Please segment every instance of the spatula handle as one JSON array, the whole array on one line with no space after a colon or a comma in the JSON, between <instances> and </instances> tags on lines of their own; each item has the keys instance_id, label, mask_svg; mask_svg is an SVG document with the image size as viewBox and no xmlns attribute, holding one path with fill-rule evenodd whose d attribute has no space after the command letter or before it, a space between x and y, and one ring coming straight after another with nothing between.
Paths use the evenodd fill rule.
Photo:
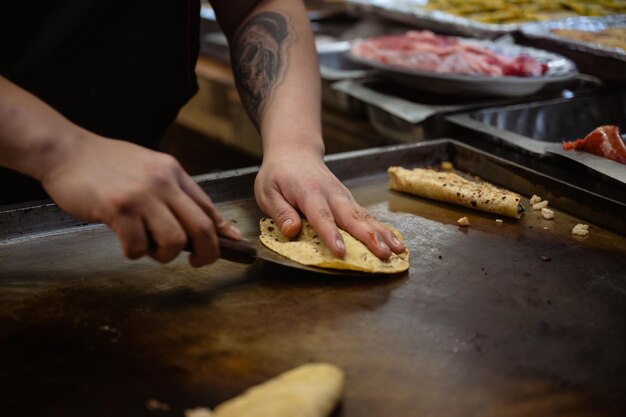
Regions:
<instances>
[{"instance_id":1,"label":"spatula handle","mask_svg":"<svg viewBox=\"0 0 626 417\"><path fill-rule=\"evenodd\" d=\"M250 264L256 260L257 254L256 248L244 240L237 241L220 236L218 236L218 239L220 251L220 258L239 263ZM183 249L185 251L192 253L196 250L195 249L192 241L188 239L187 243ZM149 243L151 248L156 247L156 244L151 236L149 236Z\"/></svg>"},{"instance_id":2,"label":"spatula handle","mask_svg":"<svg viewBox=\"0 0 626 417\"><path fill-rule=\"evenodd\" d=\"M249 264L255 261L257 256L257 251L253 246L243 240L237 241L219 236L220 258L239 263Z\"/></svg>"},{"instance_id":3,"label":"spatula handle","mask_svg":"<svg viewBox=\"0 0 626 417\"><path fill-rule=\"evenodd\" d=\"M255 261L257 254L256 249L248 243L242 240L238 241L219 236L218 237L220 252L220 258L239 263L249 264ZM183 250L193 253L195 249L191 240L188 240Z\"/></svg>"}]
</instances>

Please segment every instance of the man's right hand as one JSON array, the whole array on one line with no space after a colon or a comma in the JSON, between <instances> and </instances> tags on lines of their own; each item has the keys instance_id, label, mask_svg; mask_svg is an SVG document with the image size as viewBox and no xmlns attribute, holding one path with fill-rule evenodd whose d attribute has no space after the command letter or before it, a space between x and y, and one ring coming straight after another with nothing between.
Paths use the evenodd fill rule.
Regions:
<instances>
[{"instance_id":1,"label":"man's right hand","mask_svg":"<svg viewBox=\"0 0 626 417\"><path fill-rule=\"evenodd\" d=\"M192 239L195 252L189 256L190 265L197 267L214 262L219 257L218 234L236 240L241 238L240 232L219 214L208 195L198 186L173 157L123 141L103 138L86 132L88 137L74 142L76 148L57 159L41 178L42 184L53 200L63 209L74 216L87 221L106 223L118 236L124 253L128 258L135 259L147 254L160 262L168 262L175 258L185 246L188 239Z\"/></svg>"},{"instance_id":2,"label":"man's right hand","mask_svg":"<svg viewBox=\"0 0 626 417\"><path fill-rule=\"evenodd\" d=\"M83 129L64 117L46 103L0 75L0 165L16 170L39 180L56 203L67 212L88 222L103 222L113 229L119 237L124 254L133 260L146 254L161 262L168 262L177 256L190 238L193 242L194 252L189 259L192 266L198 267L215 261L219 255L218 234L235 240L241 237L240 232L219 214L210 199L184 171L173 157L126 142L102 137Z\"/></svg>"}]
</instances>

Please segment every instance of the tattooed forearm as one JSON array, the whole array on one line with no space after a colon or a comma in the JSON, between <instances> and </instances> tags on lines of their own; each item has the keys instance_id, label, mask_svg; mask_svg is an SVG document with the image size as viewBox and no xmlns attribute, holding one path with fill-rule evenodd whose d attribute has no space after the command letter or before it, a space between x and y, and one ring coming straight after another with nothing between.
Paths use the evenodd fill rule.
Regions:
<instances>
[{"instance_id":1,"label":"tattooed forearm","mask_svg":"<svg viewBox=\"0 0 626 417\"><path fill-rule=\"evenodd\" d=\"M250 19L237 31L232 44L232 62L235 80L243 105L257 128L258 129L265 110L272 98L274 90L281 81L288 61L285 49L294 36L285 15L274 12L261 12Z\"/></svg>"}]
</instances>

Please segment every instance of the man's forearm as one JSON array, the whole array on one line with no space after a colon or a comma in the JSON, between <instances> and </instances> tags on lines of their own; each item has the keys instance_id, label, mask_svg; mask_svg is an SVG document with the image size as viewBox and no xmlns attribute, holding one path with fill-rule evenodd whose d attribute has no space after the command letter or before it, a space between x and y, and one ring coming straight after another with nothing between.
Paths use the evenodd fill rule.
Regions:
<instances>
[{"instance_id":1,"label":"man's forearm","mask_svg":"<svg viewBox=\"0 0 626 417\"><path fill-rule=\"evenodd\" d=\"M313 39L307 14L302 2L291 0L272 0L262 2L256 7L231 39L232 62L236 83L244 106L263 137L265 152L272 152L279 148L307 147L323 154L323 144L321 136L319 67Z\"/></svg>"},{"instance_id":2,"label":"man's forearm","mask_svg":"<svg viewBox=\"0 0 626 417\"><path fill-rule=\"evenodd\" d=\"M63 148L69 148L71 141L81 135L81 129L66 119L45 103L0 75L0 165L13 169L41 180L44 174L65 151Z\"/></svg>"},{"instance_id":3,"label":"man's forearm","mask_svg":"<svg viewBox=\"0 0 626 417\"><path fill-rule=\"evenodd\" d=\"M275 91L283 80L289 64L289 47L295 40L295 33L288 19L288 15L273 11L265 11L255 14L239 29L233 41L233 67L236 83L243 103L254 124L259 128L261 119L268 105L272 100Z\"/></svg>"}]
</instances>

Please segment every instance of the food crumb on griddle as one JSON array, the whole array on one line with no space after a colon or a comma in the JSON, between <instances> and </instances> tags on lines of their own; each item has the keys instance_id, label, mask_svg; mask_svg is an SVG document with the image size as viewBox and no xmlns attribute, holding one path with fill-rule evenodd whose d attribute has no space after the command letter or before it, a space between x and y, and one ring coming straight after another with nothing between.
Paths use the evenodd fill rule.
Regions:
<instances>
[{"instance_id":1,"label":"food crumb on griddle","mask_svg":"<svg viewBox=\"0 0 626 417\"><path fill-rule=\"evenodd\" d=\"M589 225L580 223L573 227L572 232L571 230L572 235L581 236L587 236L589 232Z\"/></svg>"},{"instance_id":2,"label":"food crumb on griddle","mask_svg":"<svg viewBox=\"0 0 626 417\"><path fill-rule=\"evenodd\" d=\"M148 410L153 411L168 411L172 408L169 404L160 402L158 400L154 399L151 398L146 401L145 405Z\"/></svg>"},{"instance_id":3,"label":"food crumb on griddle","mask_svg":"<svg viewBox=\"0 0 626 417\"><path fill-rule=\"evenodd\" d=\"M542 208L541 210L541 214L543 218L549 220L554 219L554 214L553 210L546 208Z\"/></svg>"},{"instance_id":4,"label":"food crumb on griddle","mask_svg":"<svg viewBox=\"0 0 626 417\"><path fill-rule=\"evenodd\" d=\"M459 225L460 226L466 227L470 225L470 223L468 217L465 216L458 219L457 222Z\"/></svg>"},{"instance_id":5,"label":"food crumb on griddle","mask_svg":"<svg viewBox=\"0 0 626 417\"><path fill-rule=\"evenodd\" d=\"M503 220L501 219L496 219L496 221L495 219L496 223L503 223Z\"/></svg>"},{"instance_id":6,"label":"food crumb on griddle","mask_svg":"<svg viewBox=\"0 0 626 417\"><path fill-rule=\"evenodd\" d=\"M443 161L442 163L441 161L440 169L446 171L452 171L454 170L454 166L452 163L452 162L447 161Z\"/></svg>"},{"instance_id":7,"label":"food crumb on griddle","mask_svg":"<svg viewBox=\"0 0 626 417\"><path fill-rule=\"evenodd\" d=\"M534 195L530 198L530 200L529 201L531 205L533 205L542 201L542 198L540 196Z\"/></svg>"},{"instance_id":8,"label":"food crumb on griddle","mask_svg":"<svg viewBox=\"0 0 626 417\"><path fill-rule=\"evenodd\" d=\"M542 255L541 258L541 260L546 261L551 261L551 257L544 255Z\"/></svg>"},{"instance_id":9,"label":"food crumb on griddle","mask_svg":"<svg viewBox=\"0 0 626 417\"><path fill-rule=\"evenodd\" d=\"M549 204L548 200L544 200L542 201L541 201L532 205L532 209L535 210L540 210L546 208L547 208L548 204Z\"/></svg>"},{"instance_id":10,"label":"food crumb on griddle","mask_svg":"<svg viewBox=\"0 0 626 417\"><path fill-rule=\"evenodd\" d=\"M203 407L196 407L198 408L188 409L184 411L184 416L187 417L210 417L213 415L210 409Z\"/></svg>"}]
</instances>

